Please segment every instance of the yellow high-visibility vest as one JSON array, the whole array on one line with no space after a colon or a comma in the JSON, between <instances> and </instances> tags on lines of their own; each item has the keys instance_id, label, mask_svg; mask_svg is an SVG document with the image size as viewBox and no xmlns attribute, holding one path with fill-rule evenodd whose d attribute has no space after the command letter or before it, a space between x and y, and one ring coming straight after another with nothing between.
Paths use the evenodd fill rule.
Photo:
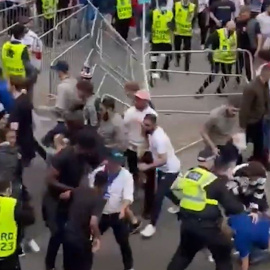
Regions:
<instances>
[{"instance_id":1,"label":"yellow high-visibility vest","mask_svg":"<svg viewBox=\"0 0 270 270\"><path fill-rule=\"evenodd\" d=\"M152 42L153 44L157 44L164 43L171 44L171 34L170 30L168 26L168 23L172 21L173 17L173 15L172 11L167 11L164 13L162 13L159 9L155 9L153 12L152 34Z\"/></svg>"},{"instance_id":2,"label":"yellow high-visibility vest","mask_svg":"<svg viewBox=\"0 0 270 270\"><path fill-rule=\"evenodd\" d=\"M26 77L26 73L24 64L22 58L22 54L26 47L27 46L21 43L13 44L9 41L2 46L2 60L4 72L6 76L17 76Z\"/></svg>"},{"instance_id":3,"label":"yellow high-visibility vest","mask_svg":"<svg viewBox=\"0 0 270 270\"><path fill-rule=\"evenodd\" d=\"M16 252L17 248L17 239L18 229L17 224L15 220L14 212L17 201L16 199L8 197L0 197L0 258L4 258L8 257L12 255Z\"/></svg>"},{"instance_id":4,"label":"yellow high-visibility vest","mask_svg":"<svg viewBox=\"0 0 270 270\"><path fill-rule=\"evenodd\" d=\"M132 5L131 0L117 0L117 15L120 20L125 19L130 19L132 16Z\"/></svg>"},{"instance_id":5,"label":"yellow high-visibility vest","mask_svg":"<svg viewBox=\"0 0 270 270\"><path fill-rule=\"evenodd\" d=\"M187 36L192 36L192 21L194 17L195 9L195 4L191 3L188 4L188 7L184 7L181 2L176 2L175 5L175 21L176 29L175 33L176 35Z\"/></svg>"},{"instance_id":6,"label":"yellow high-visibility vest","mask_svg":"<svg viewBox=\"0 0 270 270\"><path fill-rule=\"evenodd\" d=\"M200 167L197 167L190 170L182 177L180 176L172 185L171 189L174 194L180 201L180 208L195 211L203 211L207 205L218 205L218 201L213 199L208 199L206 194L205 187L209 185L214 182L218 178L214 174Z\"/></svg>"},{"instance_id":7,"label":"yellow high-visibility vest","mask_svg":"<svg viewBox=\"0 0 270 270\"><path fill-rule=\"evenodd\" d=\"M58 0L42 0L42 8L43 14L45 19L50 19L54 18L55 15L57 10Z\"/></svg>"},{"instance_id":8,"label":"yellow high-visibility vest","mask_svg":"<svg viewBox=\"0 0 270 270\"><path fill-rule=\"evenodd\" d=\"M213 56L213 58L214 62L228 64L232 64L236 62L236 58L237 56L236 52L237 48L237 36L235 31L229 38L228 38L226 34L227 29L223 28L222 29L218 29L217 32L219 36L219 49L215 50Z\"/></svg>"}]
</instances>

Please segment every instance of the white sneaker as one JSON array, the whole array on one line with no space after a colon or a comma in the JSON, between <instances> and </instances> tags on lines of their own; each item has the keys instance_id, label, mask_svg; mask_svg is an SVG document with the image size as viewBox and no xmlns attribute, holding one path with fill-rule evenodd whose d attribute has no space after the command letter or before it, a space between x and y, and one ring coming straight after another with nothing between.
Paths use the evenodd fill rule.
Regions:
<instances>
[{"instance_id":1,"label":"white sneaker","mask_svg":"<svg viewBox=\"0 0 270 270\"><path fill-rule=\"evenodd\" d=\"M214 260L212 256L213 255L209 255L208 257L208 261L212 263L214 262Z\"/></svg>"},{"instance_id":2,"label":"white sneaker","mask_svg":"<svg viewBox=\"0 0 270 270\"><path fill-rule=\"evenodd\" d=\"M133 38L132 41L133 42L137 41L138 40L142 38L140 37L136 36L138 37Z\"/></svg>"},{"instance_id":3,"label":"white sneaker","mask_svg":"<svg viewBox=\"0 0 270 270\"><path fill-rule=\"evenodd\" d=\"M31 239L28 243L28 244L32 251L36 253L40 251L40 247L39 246L34 239Z\"/></svg>"},{"instance_id":4,"label":"white sneaker","mask_svg":"<svg viewBox=\"0 0 270 270\"><path fill-rule=\"evenodd\" d=\"M205 49L205 45L201 45L201 50L204 50Z\"/></svg>"},{"instance_id":5,"label":"white sneaker","mask_svg":"<svg viewBox=\"0 0 270 270\"><path fill-rule=\"evenodd\" d=\"M171 206L173 207L170 207L166 210L170 213L173 214L177 214L180 210L180 208L176 206Z\"/></svg>"},{"instance_id":6,"label":"white sneaker","mask_svg":"<svg viewBox=\"0 0 270 270\"><path fill-rule=\"evenodd\" d=\"M143 230L139 233L144 237L148 238L154 235L156 231L156 229L152 224L148 224L144 229L145 230Z\"/></svg>"}]
</instances>

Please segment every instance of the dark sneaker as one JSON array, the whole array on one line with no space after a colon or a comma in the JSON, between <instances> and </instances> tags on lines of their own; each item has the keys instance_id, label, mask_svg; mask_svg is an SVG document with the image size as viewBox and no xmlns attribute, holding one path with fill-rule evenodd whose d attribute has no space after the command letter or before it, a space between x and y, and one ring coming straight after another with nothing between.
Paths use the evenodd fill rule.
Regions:
<instances>
[{"instance_id":1,"label":"dark sneaker","mask_svg":"<svg viewBox=\"0 0 270 270\"><path fill-rule=\"evenodd\" d=\"M203 98L205 96L202 96L203 92L203 88L201 86L200 88L195 94L194 98L199 99L199 98Z\"/></svg>"},{"instance_id":2,"label":"dark sneaker","mask_svg":"<svg viewBox=\"0 0 270 270\"><path fill-rule=\"evenodd\" d=\"M138 220L137 223L133 224L130 224L130 234L134 234L138 233L141 227L142 223L142 221L140 220Z\"/></svg>"}]
</instances>

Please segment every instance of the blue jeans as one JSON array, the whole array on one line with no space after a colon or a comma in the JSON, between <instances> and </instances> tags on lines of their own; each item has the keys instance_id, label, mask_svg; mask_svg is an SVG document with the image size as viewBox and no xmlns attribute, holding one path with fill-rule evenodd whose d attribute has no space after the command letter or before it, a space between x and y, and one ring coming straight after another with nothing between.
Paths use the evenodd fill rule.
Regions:
<instances>
[{"instance_id":1,"label":"blue jeans","mask_svg":"<svg viewBox=\"0 0 270 270\"><path fill-rule=\"evenodd\" d=\"M265 119L263 123L263 127L264 143L264 149L269 151L270 149L270 119Z\"/></svg>"},{"instance_id":2,"label":"blue jeans","mask_svg":"<svg viewBox=\"0 0 270 270\"><path fill-rule=\"evenodd\" d=\"M82 26L82 22L84 21L85 30L87 34L91 32L91 28L92 22L95 16L95 12L92 6L88 5L83 11L84 12L79 12L77 17L78 27L78 35L80 39L82 36L82 31L83 27Z\"/></svg>"},{"instance_id":3,"label":"blue jeans","mask_svg":"<svg viewBox=\"0 0 270 270\"><path fill-rule=\"evenodd\" d=\"M136 33L137 37L141 37L142 33L141 32L141 24L142 16L142 12L141 12L136 9L135 10L135 15L134 13L135 17L136 29Z\"/></svg>"}]
</instances>

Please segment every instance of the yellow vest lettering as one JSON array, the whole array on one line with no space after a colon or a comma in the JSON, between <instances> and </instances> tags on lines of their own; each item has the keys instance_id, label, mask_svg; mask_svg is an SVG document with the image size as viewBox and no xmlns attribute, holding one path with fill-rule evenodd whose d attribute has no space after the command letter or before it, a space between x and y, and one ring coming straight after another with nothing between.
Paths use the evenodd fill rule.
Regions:
<instances>
[{"instance_id":1,"label":"yellow vest lettering","mask_svg":"<svg viewBox=\"0 0 270 270\"><path fill-rule=\"evenodd\" d=\"M24 64L22 60L22 54L26 47L27 46L20 43L16 44L12 44L11 42L7 42L3 45L2 50L2 60L4 72L6 76L20 76L25 77L26 75Z\"/></svg>"},{"instance_id":2,"label":"yellow vest lettering","mask_svg":"<svg viewBox=\"0 0 270 270\"><path fill-rule=\"evenodd\" d=\"M126 19L130 19L132 16L132 5L131 0L117 0L117 15L120 20Z\"/></svg>"},{"instance_id":3,"label":"yellow vest lettering","mask_svg":"<svg viewBox=\"0 0 270 270\"><path fill-rule=\"evenodd\" d=\"M226 29L222 27L222 29L217 30L217 32L219 36L219 49L215 50L213 56L213 58L214 62L228 64L232 64L236 62L237 39L236 32L235 32L228 38L226 33L227 33Z\"/></svg>"},{"instance_id":4,"label":"yellow vest lettering","mask_svg":"<svg viewBox=\"0 0 270 270\"><path fill-rule=\"evenodd\" d=\"M1 219L0 228L0 258L4 258L8 257L12 255L16 252L17 246L17 224L15 220L14 213L15 208L17 201L16 199L7 197L0 197L0 221Z\"/></svg>"},{"instance_id":5,"label":"yellow vest lettering","mask_svg":"<svg viewBox=\"0 0 270 270\"><path fill-rule=\"evenodd\" d=\"M192 21L194 17L195 9L195 4L191 3L189 3L188 7L184 7L181 2L176 2L175 5L175 21L176 29L175 33L176 35L187 36L192 36Z\"/></svg>"},{"instance_id":6,"label":"yellow vest lettering","mask_svg":"<svg viewBox=\"0 0 270 270\"><path fill-rule=\"evenodd\" d=\"M42 8L45 20L46 19L50 19L54 18L54 17L56 13L58 2L58 0L42 0Z\"/></svg>"},{"instance_id":7,"label":"yellow vest lettering","mask_svg":"<svg viewBox=\"0 0 270 270\"><path fill-rule=\"evenodd\" d=\"M153 44L157 44L164 43L171 44L171 35L170 30L168 26L168 23L172 21L173 17L173 13L170 11L166 11L166 13L163 13L159 10L157 9L153 11L153 15L152 34L152 42Z\"/></svg>"},{"instance_id":8,"label":"yellow vest lettering","mask_svg":"<svg viewBox=\"0 0 270 270\"><path fill-rule=\"evenodd\" d=\"M208 171L202 168L197 167L187 172L183 177L179 177L171 187L172 191L176 197L180 199L180 208L195 211L203 211L207 205L218 205L217 201L213 199L208 199L206 194L205 187L209 185L217 179L215 175Z\"/></svg>"}]
</instances>

